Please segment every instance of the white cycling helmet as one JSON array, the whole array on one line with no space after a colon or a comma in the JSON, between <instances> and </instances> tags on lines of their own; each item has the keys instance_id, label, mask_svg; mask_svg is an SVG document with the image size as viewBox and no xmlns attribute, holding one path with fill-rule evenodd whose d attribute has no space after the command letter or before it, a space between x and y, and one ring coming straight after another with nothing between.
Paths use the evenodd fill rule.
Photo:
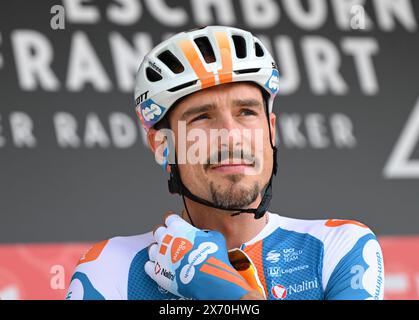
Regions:
<instances>
[{"instance_id":1,"label":"white cycling helmet","mask_svg":"<svg viewBox=\"0 0 419 320\"><path fill-rule=\"evenodd\" d=\"M160 121L174 104L180 99L190 94L203 89L225 83L244 81L256 83L263 90L268 112L272 111L273 101L278 91L279 75L275 62L270 54L260 41L249 32L236 28L220 26L208 26L202 28L177 34L157 46L149 53L145 57L137 73L135 89L136 112L140 119L143 126L147 131ZM193 225L184 197L207 206L224 210L235 211L234 215L242 213L252 213L257 220L264 215L269 205L272 195L272 179L277 171L276 148L270 139L274 161L270 180L266 186L260 203L257 208L235 208L218 205L193 194L182 182L177 162L170 164L170 177L168 183L169 191L181 195L190 220Z\"/></svg>"},{"instance_id":2,"label":"white cycling helmet","mask_svg":"<svg viewBox=\"0 0 419 320\"><path fill-rule=\"evenodd\" d=\"M136 112L142 124L147 131L163 118L166 113L179 99L202 89L220 84L232 82L247 81L253 82L263 88L268 97L268 111L272 111L274 97L278 91L279 74L272 56L264 46L260 40L247 31L231 27L219 26L209 26L176 34L156 47L144 57L136 76L135 90Z\"/></svg>"}]
</instances>

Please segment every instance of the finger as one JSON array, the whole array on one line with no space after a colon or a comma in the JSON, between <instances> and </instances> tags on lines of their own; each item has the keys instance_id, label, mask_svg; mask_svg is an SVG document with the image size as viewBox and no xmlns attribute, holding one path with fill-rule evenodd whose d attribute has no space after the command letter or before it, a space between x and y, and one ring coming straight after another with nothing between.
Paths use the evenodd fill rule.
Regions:
<instances>
[{"instance_id":1,"label":"finger","mask_svg":"<svg viewBox=\"0 0 419 320\"><path fill-rule=\"evenodd\" d=\"M154 234L156 230L160 227L165 227L165 225L163 224L157 224L157 226L156 224L152 230L153 238L154 236Z\"/></svg>"},{"instance_id":2,"label":"finger","mask_svg":"<svg viewBox=\"0 0 419 320\"><path fill-rule=\"evenodd\" d=\"M172 210L167 211L163 216L163 219L162 219L165 224L166 219L170 216L173 215L178 215Z\"/></svg>"},{"instance_id":3,"label":"finger","mask_svg":"<svg viewBox=\"0 0 419 320\"><path fill-rule=\"evenodd\" d=\"M157 243L155 243L151 245L148 250L149 260L154 261L156 261L156 257L158 252L158 249L159 247Z\"/></svg>"},{"instance_id":4,"label":"finger","mask_svg":"<svg viewBox=\"0 0 419 320\"><path fill-rule=\"evenodd\" d=\"M155 279L155 263L148 260L144 266L145 271L148 276L150 276L154 281Z\"/></svg>"},{"instance_id":5,"label":"finger","mask_svg":"<svg viewBox=\"0 0 419 320\"><path fill-rule=\"evenodd\" d=\"M154 230L153 234L155 241L159 244L161 243L162 239L166 232L167 228L161 225Z\"/></svg>"},{"instance_id":6,"label":"finger","mask_svg":"<svg viewBox=\"0 0 419 320\"><path fill-rule=\"evenodd\" d=\"M165 225L168 227L172 224L176 222L177 223L181 222L185 222L179 215L175 214L171 214L171 215L166 216L164 222L165 220Z\"/></svg>"}]
</instances>

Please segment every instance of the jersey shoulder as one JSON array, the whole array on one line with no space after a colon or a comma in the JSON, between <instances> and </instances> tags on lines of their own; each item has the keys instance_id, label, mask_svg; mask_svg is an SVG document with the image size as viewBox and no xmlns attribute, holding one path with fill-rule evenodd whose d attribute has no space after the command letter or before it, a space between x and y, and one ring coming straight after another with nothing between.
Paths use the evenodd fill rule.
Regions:
<instances>
[{"instance_id":1,"label":"jersey shoulder","mask_svg":"<svg viewBox=\"0 0 419 320\"><path fill-rule=\"evenodd\" d=\"M314 220L306 220L289 218L281 216L275 216L277 226L282 229L295 232L304 236L309 235L319 240L322 244L322 257L319 256L322 266L322 286L325 291L325 295L335 299L346 298L348 290L344 290L343 284L344 282L347 289L356 286L356 277L358 273L362 289L349 292L352 299L356 297L363 299L371 298L376 299L382 299L383 295L384 267L381 248L374 233L368 226L361 222L353 220L332 219Z\"/></svg>"},{"instance_id":2,"label":"jersey shoulder","mask_svg":"<svg viewBox=\"0 0 419 320\"><path fill-rule=\"evenodd\" d=\"M151 232L142 234L124 237L120 236L101 241L95 244L83 254L78 262L71 280L66 299L127 299L128 291L128 282L130 275L131 266L135 257L142 253L147 257L147 248L154 240ZM145 272L140 271L146 276Z\"/></svg>"},{"instance_id":3,"label":"jersey shoulder","mask_svg":"<svg viewBox=\"0 0 419 320\"><path fill-rule=\"evenodd\" d=\"M358 238L370 233L373 233L369 227L361 222L354 220L332 219L310 220L298 219L281 216L275 214L276 225L283 229L310 235L326 243L331 238Z\"/></svg>"}]
</instances>

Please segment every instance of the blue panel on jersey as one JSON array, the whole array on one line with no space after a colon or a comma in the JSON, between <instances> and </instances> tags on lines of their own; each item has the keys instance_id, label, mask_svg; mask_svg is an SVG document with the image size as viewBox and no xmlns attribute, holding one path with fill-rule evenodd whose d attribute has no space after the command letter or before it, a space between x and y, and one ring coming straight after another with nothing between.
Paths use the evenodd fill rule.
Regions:
<instances>
[{"instance_id":1,"label":"blue panel on jersey","mask_svg":"<svg viewBox=\"0 0 419 320\"><path fill-rule=\"evenodd\" d=\"M148 259L148 249L146 248L137 253L132 262L130 266L129 274L128 279L128 291L127 295L129 300L163 300L180 299L180 298L160 287L145 273L144 266Z\"/></svg>"},{"instance_id":2,"label":"blue panel on jersey","mask_svg":"<svg viewBox=\"0 0 419 320\"><path fill-rule=\"evenodd\" d=\"M275 232L263 240L262 255L266 283L269 299L279 300L283 299L288 300L300 300L323 299L324 295L322 287L323 247L323 243L318 239L308 234L278 228Z\"/></svg>"},{"instance_id":3,"label":"blue panel on jersey","mask_svg":"<svg viewBox=\"0 0 419 320\"><path fill-rule=\"evenodd\" d=\"M80 281L83 287L83 300L105 300L105 299L93 286L86 274L79 272L75 272L71 280L72 281L76 279ZM68 294L66 299L71 297L72 292L70 291Z\"/></svg>"},{"instance_id":4,"label":"blue panel on jersey","mask_svg":"<svg viewBox=\"0 0 419 320\"><path fill-rule=\"evenodd\" d=\"M379 246L375 243L376 239L373 234L367 234L358 240L354 247L344 256L335 268L328 283L325 291L326 299L338 299L363 300L369 298L377 299L383 289L383 268L381 250L379 250ZM368 270L369 266L368 262L363 258L367 257L377 270ZM370 240L374 241L371 245L371 250L364 251L365 246ZM371 294L364 288L364 284L369 285Z\"/></svg>"}]
</instances>

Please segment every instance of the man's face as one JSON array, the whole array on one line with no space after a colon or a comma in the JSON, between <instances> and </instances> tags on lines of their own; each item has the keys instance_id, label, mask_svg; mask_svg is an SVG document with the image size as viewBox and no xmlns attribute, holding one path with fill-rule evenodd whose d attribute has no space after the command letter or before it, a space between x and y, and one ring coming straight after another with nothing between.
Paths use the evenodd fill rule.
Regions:
<instances>
[{"instance_id":1,"label":"man's face","mask_svg":"<svg viewBox=\"0 0 419 320\"><path fill-rule=\"evenodd\" d=\"M181 101L171 113L169 117L170 126L174 133L177 158L182 181L187 188L194 194L221 206L232 208L240 208L248 206L259 199L260 193L269 180L272 171L273 159L272 150L269 138L269 128L266 116L264 103L261 91L257 86L249 83L230 83L209 88L192 94ZM275 137L275 116L272 112L269 117L272 137Z\"/></svg>"}]
</instances>

